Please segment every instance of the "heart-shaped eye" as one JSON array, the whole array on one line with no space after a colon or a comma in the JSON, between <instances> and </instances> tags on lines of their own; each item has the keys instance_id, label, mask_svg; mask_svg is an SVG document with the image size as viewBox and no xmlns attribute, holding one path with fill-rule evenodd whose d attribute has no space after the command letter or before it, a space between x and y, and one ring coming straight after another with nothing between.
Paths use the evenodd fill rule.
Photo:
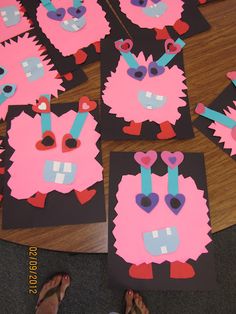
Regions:
<instances>
[{"instance_id":1,"label":"heart-shaped eye","mask_svg":"<svg viewBox=\"0 0 236 314\"><path fill-rule=\"evenodd\" d=\"M142 7L146 7L148 0L131 0L131 4L132 4L136 6Z\"/></svg>"},{"instance_id":2,"label":"heart-shaped eye","mask_svg":"<svg viewBox=\"0 0 236 314\"><path fill-rule=\"evenodd\" d=\"M152 2L156 4L162 0L151 0Z\"/></svg>"},{"instance_id":3,"label":"heart-shaped eye","mask_svg":"<svg viewBox=\"0 0 236 314\"><path fill-rule=\"evenodd\" d=\"M165 68L162 66L158 66L156 62L151 62L148 67L148 72L150 77L153 77L158 76L164 73L165 72Z\"/></svg>"},{"instance_id":4,"label":"heart-shaped eye","mask_svg":"<svg viewBox=\"0 0 236 314\"><path fill-rule=\"evenodd\" d=\"M86 13L86 8L85 6L81 6L77 8L76 7L72 7L68 8L67 12L68 10L68 12L71 16L79 19L80 18Z\"/></svg>"},{"instance_id":5,"label":"heart-shaped eye","mask_svg":"<svg viewBox=\"0 0 236 314\"><path fill-rule=\"evenodd\" d=\"M62 21L66 13L65 9L63 8L60 8L56 9L56 11L51 11L47 12L47 16L51 19L58 21Z\"/></svg>"},{"instance_id":6,"label":"heart-shaped eye","mask_svg":"<svg viewBox=\"0 0 236 314\"><path fill-rule=\"evenodd\" d=\"M6 75L7 71L1 66L0 67L0 79L4 77Z\"/></svg>"},{"instance_id":7,"label":"heart-shaped eye","mask_svg":"<svg viewBox=\"0 0 236 314\"><path fill-rule=\"evenodd\" d=\"M128 75L137 80L142 81L146 75L147 71L146 67L144 66L140 66L137 68L129 68L127 71Z\"/></svg>"}]
</instances>

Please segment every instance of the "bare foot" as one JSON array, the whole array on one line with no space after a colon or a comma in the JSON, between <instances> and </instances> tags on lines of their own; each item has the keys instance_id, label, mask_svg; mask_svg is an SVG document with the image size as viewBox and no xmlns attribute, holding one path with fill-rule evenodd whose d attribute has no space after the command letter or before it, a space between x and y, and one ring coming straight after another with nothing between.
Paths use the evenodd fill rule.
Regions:
<instances>
[{"instance_id":1,"label":"bare foot","mask_svg":"<svg viewBox=\"0 0 236 314\"><path fill-rule=\"evenodd\" d=\"M50 281L45 284L44 285L39 295L39 297L36 308L36 314L56 314L60 303L63 299L65 295L66 289L69 287L70 283L70 279L68 275L56 275ZM50 295L49 296L51 290L52 291L55 290L55 292ZM58 291L57 289L58 286Z\"/></svg>"},{"instance_id":2,"label":"bare foot","mask_svg":"<svg viewBox=\"0 0 236 314\"><path fill-rule=\"evenodd\" d=\"M127 290L125 295L125 299L126 305L125 314L131 314L131 313L133 314L132 310L133 308L134 292L131 290Z\"/></svg>"},{"instance_id":3,"label":"bare foot","mask_svg":"<svg viewBox=\"0 0 236 314\"><path fill-rule=\"evenodd\" d=\"M146 306L143 302L142 297L137 293L135 293L134 298L134 302L137 308L139 309L140 313L141 314L149 314L149 311Z\"/></svg>"}]
</instances>

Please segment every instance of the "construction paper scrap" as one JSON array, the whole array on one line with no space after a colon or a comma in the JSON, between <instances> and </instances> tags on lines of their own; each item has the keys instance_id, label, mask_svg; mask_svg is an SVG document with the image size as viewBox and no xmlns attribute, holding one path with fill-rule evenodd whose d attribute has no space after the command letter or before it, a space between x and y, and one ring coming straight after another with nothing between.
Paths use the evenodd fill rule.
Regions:
<instances>
[{"instance_id":1,"label":"construction paper scrap","mask_svg":"<svg viewBox=\"0 0 236 314\"><path fill-rule=\"evenodd\" d=\"M5 118L7 111L9 105L32 104L43 94L50 94L57 97L59 91L63 91L66 89L62 86L63 80L56 77L58 73L56 70L52 70L52 66L50 63L50 59L45 60L45 55L43 56L39 45L34 41L37 39L26 34L22 37L18 37L17 42L12 40L4 46L0 46L1 66L7 71L5 76L0 79L0 91L2 90L1 96L5 92L6 99L0 101L0 118Z\"/></svg>"},{"instance_id":2,"label":"construction paper scrap","mask_svg":"<svg viewBox=\"0 0 236 314\"><path fill-rule=\"evenodd\" d=\"M160 156L168 157L168 163L175 162L173 158L179 159L175 167L179 168L178 179L179 192L175 197L175 201L181 202L181 209L172 205L168 188L170 177L168 171L173 170L160 157L152 167L152 191L158 195L158 202L153 210L143 210L136 201L137 194L140 190L140 183L142 176L136 162L135 153L111 153L110 165L109 226L109 248L108 256L110 285L114 287L123 287L127 286L135 290L169 289L174 290L211 289L216 286L213 260L212 241L210 236L209 213L206 182L203 155L198 153L176 153L163 152ZM169 204L166 198L168 194Z\"/></svg>"},{"instance_id":3,"label":"construction paper scrap","mask_svg":"<svg viewBox=\"0 0 236 314\"><path fill-rule=\"evenodd\" d=\"M194 125L202 132L211 140L233 159L236 160L236 90L234 84L230 84L210 105L211 106L206 107L202 104L198 104L195 110L200 116L194 121Z\"/></svg>"},{"instance_id":4,"label":"construction paper scrap","mask_svg":"<svg viewBox=\"0 0 236 314\"><path fill-rule=\"evenodd\" d=\"M83 223L101 221L105 219L103 187L103 168L101 164L100 144L99 140L100 135L97 129L98 125L97 119L98 115L97 111L87 114L86 120L83 124L79 135L80 145L77 149L63 151L63 143L64 135L68 133L75 120L78 113L78 104L51 105L51 131L54 135L57 144L50 149L38 149L37 144L42 137L41 122L41 114L35 113L30 106L19 106L16 111L15 106L11 106L7 117L7 132L8 136L7 147L7 155L10 160L6 159L7 172L6 201L4 205L4 227L8 228ZM17 208L19 212L18 217L12 214ZM38 212L37 208L43 208L43 212ZM13 208L11 214L8 212L9 207ZM28 219L28 214L35 219Z\"/></svg>"},{"instance_id":5,"label":"construction paper scrap","mask_svg":"<svg viewBox=\"0 0 236 314\"><path fill-rule=\"evenodd\" d=\"M138 42L127 42L127 39L120 39L112 44L107 41L108 47L103 46L102 67L102 99L105 105L102 107L103 123L103 139L157 139L161 140L174 138L193 137L189 114L189 110L187 106L185 77L181 60L180 51L185 44L180 38L170 44L179 46L178 50L169 51L169 43L160 45L160 49L156 49L154 55L149 55ZM148 132L144 131L148 128Z\"/></svg>"},{"instance_id":6,"label":"construction paper scrap","mask_svg":"<svg viewBox=\"0 0 236 314\"><path fill-rule=\"evenodd\" d=\"M14 37L25 32L30 30L31 27L29 22L25 16L24 18L24 11L19 1L15 0L1 0L0 7L0 42L2 42Z\"/></svg>"}]
</instances>

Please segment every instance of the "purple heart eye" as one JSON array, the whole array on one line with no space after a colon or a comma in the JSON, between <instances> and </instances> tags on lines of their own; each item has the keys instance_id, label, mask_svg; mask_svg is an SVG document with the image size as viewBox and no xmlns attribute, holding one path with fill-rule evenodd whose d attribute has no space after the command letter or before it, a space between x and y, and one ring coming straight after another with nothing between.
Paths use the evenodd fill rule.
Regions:
<instances>
[{"instance_id":1,"label":"purple heart eye","mask_svg":"<svg viewBox=\"0 0 236 314\"><path fill-rule=\"evenodd\" d=\"M146 67L144 66L140 66L137 68L129 68L127 71L128 75L137 80L142 81L146 75L147 71Z\"/></svg>"},{"instance_id":2,"label":"purple heart eye","mask_svg":"<svg viewBox=\"0 0 236 314\"><path fill-rule=\"evenodd\" d=\"M86 12L86 8L85 6L82 6L78 7L71 7L67 9L69 10L67 10L70 15L75 18L79 18L78 19L82 17L85 13Z\"/></svg>"},{"instance_id":3,"label":"purple heart eye","mask_svg":"<svg viewBox=\"0 0 236 314\"><path fill-rule=\"evenodd\" d=\"M151 62L148 67L149 76L152 77L158 76L164 73L165 69L163 66L158 66L156 62Z\"/></svg>"},{"instance_id":4,"label":"purple heart eye","mask_svg":"<svg viewBox=\"0 0 236 314\"><path fill-rule=\"evenodd\" d=\"M65 9L63 8L59 8L55 11L51 11L47 12L47 16L51 19L58 21L62 21L66 13Z\"/></svg>"},{"instance_id":5,"label":"purple heart eye","mask_svg":"<svg viewBox=\"0 0 236 314\"><path fill-rule=\"evenodd\" d=\"M156 4L157 3L161 1L162 0L151 0L152 2Z\"/></svg>"},{"instance_id":6,"label":"purple heart eye","mask_svg":"<svg viewBox=\"0 0 236 314\"><path fill-rule=\"evenodd\" d=\"M142 7L146 7L148 0L131 0L131 4L132 4L136 6Z\"/></svg>"}]
</instances>

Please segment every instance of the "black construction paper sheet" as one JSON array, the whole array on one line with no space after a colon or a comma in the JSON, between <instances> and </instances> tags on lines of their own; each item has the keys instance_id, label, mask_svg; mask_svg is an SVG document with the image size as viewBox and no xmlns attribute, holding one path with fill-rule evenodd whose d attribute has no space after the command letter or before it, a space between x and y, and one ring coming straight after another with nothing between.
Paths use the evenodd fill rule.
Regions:
<instances>
[{"instance_id":1,"label":"black construction paper sheet","mask_svg":"<svg viewBox=\"0 0 236 314\"><path fill-rule=\"evenodd\" d=\"M138 0L116 0L112 1L108 0L112 5L116 13L128 30L133 36L143 38L145 33L150 32L152 35L153 40L163 40L170 37L174 38L178 37L187 38L208 30L210 26L199 10L198 5L194 0L178 0L174 1L174 8L173 5L173 1L165 0L155 4L153 0L148 0L143 2L147 2L146 7L139 7L139 5L132 4L132 2L138 3ZM148 14L151 14L151 10L156 10L155 7L163 7L160 12L158 10L155 14L160 14L155 23L155 17L151 16L149 18L147 14L145 10L150 10ZM155 31L158 27L159 31ZM166 30L164 32L165 26Z\"/></svg>"},{"instance_id":2,"label":"black construction paper sheet","mask_svg":"<svg viewBox=\"0 0 236 314\"><path fill-rule=\"evenodd\" d=\"M102 137L104 140L145 139L157 139L157 134L161 132L160 123L167 124L167 131L171 130L169 138L188 139L194 136L192 128L188 102L187 90L184 73L183 53L179 52L166 67L166 71L163 75L150 79L148 72L142 81L135 80L127 74L128 66L122 71L120 64L123 60L119 51L115 46L115 42L121 39L125 40L128 39L133 41L133 47L131 51L140 65L148 67L151 61L156 61L162 56L165 51L165 42L153 41L150 32L147 32L145 37L141 40L136 37L135 39L129 36L126 28L122 27L112 10L107 7L107 17L112 27L112 31L110 35L104 39L102 43L101 78L101 90ZM150 117L150 113L147 109L143 112L142 104L138 99L140 91L151 92L153 96L167 96L167 102L172 107L162 107L162 117L160 118L160 109L151 110L155 118ZM132 121L139 122L143 122L138 132L124 132ZM113 74L120 68L118 75ZM132 114L128 113L133 105ZM166 72L170 74L167 80ZM112 82L110 81L111 73L113 78ZM137 92L133 91L137 88ZM146 61L149 56L151 57ZM145 57L144 61L143 53Z\"/></svg>"},{"instance_id":3,"label":"black construction paper sheet","mask_svg":"<svg viewBox=\"0 0 236 314\"><path fill-rule=\"evenodd\" d=\"M41 128L36 121L41 121L40 115L32 110L32 106L10 106L7 118L7 136L4 142L5 148L4 162L6 169L4 177L3 196L3 229L53 226L71 224L78 224L102 222L106 220L104 198L104 192L102 170L102 161L100 149L99 128L97 124L98 118L98 108L90 112L86 118L83 128L79 137L80 143L79 147L71 151L63 151L64 139L65 134L68 134L75 120L76 113L78 110L78 104L74 103L60 104L51 106L52 132L54 129L56 147L48 150L40 150L36 149L36 143L41 140L42 136L29 135L24 132L27 124L32 133L37 134L36 130L40 130ZM11 144L16 147L10 147L12 137L17 136L16 131L21 125L20 119L24 119L24 124L22 134L18 135L21 139L20 146L17 144ZM35 206L35 195L38 191L46 196L44 207L42 208ZM64 176L62 180L58 180L54 178L55 172L52 173L52 163L49 170L46 167L48 161L53 162L53 171L59 171L55 175ZM25 152L26 164L20 167L20 152ZM68 181L70 173L74 173L75 176L73 180ZM22 181L22 191L16 182L18 180ZM80 192L80 201L76 197L75 190ZM33 144L29 146L30 138L33 138ZM32 176L26 175L27 170ZM39 197L37 206L41 202ZM64 191L60 190L65 188L69 190ZM86 141L88 135L90 140ZM28 198L28 194L33 194L29 197ZM23 172L25 175L19 175ZM42 187L46 184L46 188ZM54 168L57 164L57 169ZM34 123L35 127L31 124ZM38 175L35 174L39 171Z\"/></svg>"},{"instance_id":4,"label":"black construction paper sheet","mask_svg":"<svg viewBox=\"0 0 236 314\"><path fill-rule=\"evenodd\" d=\"M203 133L207 137L234 160L236 160L236 140L232 136L232 132L230 128L220 126L219 124L200 115L192 124ZM231 118L236 121L236 88L232 83L227 87L223 91L208 107L218 112L225 114ZM222 134L222 130L224 131Z\"/></svg>"},{"instance_id":5,"label":"black construction paper sheet","mask_svg":"<svg viewBox=\"0 0 236 314\"><path fill-rule=\"evenodd\" d=\"M134 153L113 152L110 157L109 221L109 236L108 261L109 283L110 287L140 290L210 290L216 288L216 279L214 265L213 243L211 238L208 196L203 153L184 153L184 159L179 165L178 187L179 191L177 198L186 197L182 207L177 213L167 205L165 198L168 191L168 183L167 166L162 159L162 154L158 151L157 159L151 167L152 193L147 198L154 201L153 194L157 194L158 201L150 212L141 201L143 208L138 205L137 198L141 190L142 175L140 173L140 166L134 157ZM170 155L169 163L175 163L175 155ZM148 164L148 153L144 156L143 163Z\"/></svg>"},{"instance_id":6,"label":"black construction paper sheet","mask_svg":"<svg viewBox=\"0 0 236 314\"><path fill-rule=\"evenodd\" d=\"M25 0L21 0L21 2L25 7L28 17L32 20L37 36L46 47L53 61L60 69L59 73L66 73L74 70L81 64L85 65L100 59L100 54L101 50L99 41L103 39L110 31L110 28L105 18L105 12L101 10L100 3L102 1L87 0L83 1L83 7L87 8L85 14L80 18L85 20L85 24L76 32L66 31L62 26L64 22L70 22L72 18L69 10L73 8L73 0L63 1L53 0L52 2L56 9L64 10L64 17L57 21L46 16L46 18L42 19L43 14L40 15L41 19L38 19L38 12L46 12L46 8L40 11L39 7L42 1L38 0L31 1ZM67 48L67 41L70 46ZM91 36L91 43L89 40Z\"/></svg>"}]
</instances>

